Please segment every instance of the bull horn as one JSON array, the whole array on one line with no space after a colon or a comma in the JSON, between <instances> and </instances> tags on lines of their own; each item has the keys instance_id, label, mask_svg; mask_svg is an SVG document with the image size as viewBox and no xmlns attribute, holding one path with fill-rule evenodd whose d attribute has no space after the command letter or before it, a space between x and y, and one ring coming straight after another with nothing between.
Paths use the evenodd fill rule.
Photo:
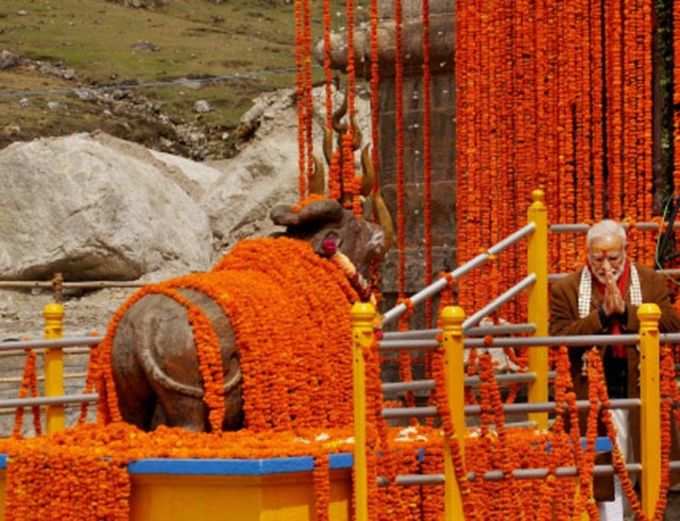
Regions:
<instances>
[{"instance_id":1,"label":"bull horn","mask_svg":"<svg viewBox=\"0 0 680 521\"><path fill-rule=\"evenodd\" d=\"M326 190L326 174L325 169L321 160L315 156L313 156L314 166L313 172L309 179L309 193L311 194L324 195Z\"/></svg>"},{"instance_id":2,"label":"bull horn","mask_svg":"<svg viewBox=\"0 0 680 521\"><path fill-rule=\"evenodd\" d=\"M371 193L375 183L375 173L372 161L370 157L370 144L367 144L363 149L361 156L362 174L361 196L368 197Z\"/></svg>"},{"instance_id":3,"label":"bull horn","mask_svg":"<svg viewBox=\"0 0 680 521\"><path fill-rule=\"evenodd\" d=\"M342 118L344 117L347 111L348 96L345 94L341 105L333 114L332 121L334 130L341 134L347 131L347 125L341 123Z\"/></svg>"},{"instance_id":4,"label":"bull horn","mask_svg":"<svg viewBox=\"0 0 680 521\"><path fill-rule=\"evenodd\" d=\"M352 130L353 134L353 149L358 150L361 146L363 140L363 136L361 130L359 126L356 122L354 116L352 116L351 121Z\"/></svg>"},{"instance_id":5,"label":"bull horn","mask_svg":"<svg viewBox=\"0 0 680 521\"><path fill-rule=\"evenodd\" d=\"M382 196L379 192L374 192L372 199L373 205L372 203L374 217L375 221L382 227L385 235L385 251L388 251L392 246L394 238L394 229L391 216Z\"/></svg>"},{"instance_id":6,"label":"bull horn","mask_svg":"<svg viewBox=\"0 0 680 521\"><path fill-rule=\"evenodd\" d=\"M324 128L323 145L323 151L326 162L329 166L331 164L333 152L333 131L329 128Z\"/></svg>"}]
</instances>

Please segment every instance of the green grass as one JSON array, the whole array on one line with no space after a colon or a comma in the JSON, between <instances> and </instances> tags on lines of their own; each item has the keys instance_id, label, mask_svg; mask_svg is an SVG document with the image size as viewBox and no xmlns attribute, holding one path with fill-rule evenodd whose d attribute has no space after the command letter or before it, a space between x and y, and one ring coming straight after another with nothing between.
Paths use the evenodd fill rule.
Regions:
<instances>
[{"instance_id":1,"label":"green grass","mask_svg":"<svg viewBox=\"0 0 680 521\"><path fill-rule=\"evenodd\" d=\"M5 31L0 36L0 45L15 49L30 57L62 60L79 71L83 77L96 81L108 81L113 73L122 78L146 80L195 74L223 75L234 71L233 63L242 71L293 66L293 27L290 9L268 8L262 17L257 11L247 12L232 3L216 5L203 0L173 0L170 6L161 10L135 10L101 0L38 0L28 3L24 0L4 0L0 6L0 14ZM132 46L139 41L151 41L160 48L158 52L135 51ZM21 9L29 11L27 17L16 14Z\"/></svg>"},{"instance_id":2,"label":"green grass","mask_svg":"<svg viewBox=\"0 0 680 521\"><path fill-rule=\"evenodd\" d=\"M231 0L220 5L206 0L172 0L168 6L156 9L131 9L103 0L1 0L0 5L0 46L31 58L62 62L75 69L81 82L101 85L133 80L140 83L166 81L184 77L250 75L252 79L235 79L195 90L176 85L140 86L137 91L149 98L161 102L163 111L177 118L193 122L197 116L192 111L194 100L207 99L217 110L200 116L204 125L228 129L236 126L240 117L252 104L252 99L263 92L294 85L294 27L293 6L269 0ZM59 134L73 129L90 130L107 124L90 106L69 100L72 110L63 114L51 125L54 114L47 114L35 104L19 110L17 97L0 96L0 147L12 140L1 135L4 126L18 124L24 131L22 137ZM71 88L74 84L23 71L0 72L0 94L13 90L28 90L44 98L43 107L48 101L61 101L61 97L48 93L53 88ZM321 1L313 0L314 42L321 37ZM333 23L337 27L344 23L344 16L337 16L345 2L334 0ZM159 48L157 52L135 50L132 46L141 41L151 42ZM357 18L363 20L367 13L366 0L361 0ZM321 79L321 71L317 66L314 79ZM19 16L19 10L26 10L29 15Z\"/></svg>"}]
</instances>

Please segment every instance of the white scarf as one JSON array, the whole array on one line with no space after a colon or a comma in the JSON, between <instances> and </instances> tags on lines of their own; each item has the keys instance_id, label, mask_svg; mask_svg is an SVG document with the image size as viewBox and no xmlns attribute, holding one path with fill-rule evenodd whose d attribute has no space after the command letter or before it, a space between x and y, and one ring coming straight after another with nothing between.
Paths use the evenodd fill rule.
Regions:
<instances>
[{"instance_id":1,"label":"white scarf","mask_svg":"<svg viewBox=\"0 0 680 521\"><path fill-rule=\"evenodd\" d=\"M580 319L584 318L590 314L592 294L592 276L589 268L585 265L581 272L578 296L578 310ZM642 295L639 276L635 265L631 263L630 268L630 285L629 287L631 304L637 306L642 305Z\"/></svg>"}]
</instances>

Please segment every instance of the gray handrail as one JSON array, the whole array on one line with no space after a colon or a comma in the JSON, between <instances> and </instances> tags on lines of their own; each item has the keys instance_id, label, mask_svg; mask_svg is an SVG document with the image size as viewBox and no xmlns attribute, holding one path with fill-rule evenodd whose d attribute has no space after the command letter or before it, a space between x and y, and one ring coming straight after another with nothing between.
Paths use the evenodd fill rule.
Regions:
<instances>
[{"instance_id":1,"label":"gray handrail","mask_svg":"<svg viewBox=\"0 0 680 521\"><path fill-rule=\"evenodd\" d=\"M442 474L400 474L395 477L395 484L404 486L417 485L437 485L445 483L445 476ZM549 468L526 468L524 469L514 469L511 476L516 479L544 479L551 473ZM564 466L553 469L555 477L570 477L577 476L579 471L576 467L570 466ZM593 476L609 476L614 474L615 470L613 465L594 465L593 470ZM492 470L484 473L481 478L486 481L496 481L504 479L503 471L499 470ZM631 474L638 474L643 471L640 463L628 463L626 466L626 471ZM670 461L669 466L671 471L680 470L680 461ZM389 480L383 476L378 478L378 484L382 486L389 484ZM467 479L471 481L476 480L479 476L474 472L468 472Z\"/></svg>"},{"instance_id":2,"label":"gray handrail","mask_svg":"<svg viewBox=\"0 0 680 521\"><path fill-rule=\"evenodd\" d=\"M21 349L38 348L76 347L89 346L95 346L102 342L105 337L99 336L86 336L84 337L67 337L51 340L30 340L10 341L0 342L0 351Z\"/></svg>"},{"instance_id":3,"label":"gray handrail","mask_svg":"<svg viewBox=\"0 0 680 521\"><path fill-rule=\"evenodd\" d=\"M535 230L535 224L532 221L500 241L483 253L478 254L477 256L461 265L449 274L454 278L459 278L474 269L482 265L488 260L490 256L498 254L508 247L530 234ZM438 293L448 285L446 278L441 278L409 297L414 306L419 304ZM406 304L400 303L385 313L382 323L383 327L399 318L407 309Z\"/></svg>"},{"instance_id":4,"label":"gray handrail","mask_svg":"<svg viewBox=\"0 0 680 521\"><path fill-rule=\"evenodd\" d=\"M571 224L551 224L549 230L554 233L584 233L588 231L591 225L583 223L575 223ZM633 224L634 227L639 230L655 230L659 228L659 225L655 222L641 222ZM621 225L626 229L630 228L630 225L622 221ZM680 222L674 222L674 228L680 227Z\"/></svg>"},{"instance_id":5,"label":"gray handrail","mask_svg":"<svg viewBox=\"0 0 680 521\"><path fill-rule=\"evenodd\" d=\"M415 380L408 382L390 382L381 384L383 393L394 393L411 391L430 390L434 388L435 384L435 380L431 379L426 379L422 380ZM496 382L500 384L525 383L533 382L535 379L535 373L526 372L524 373L509 373L496 375ZM464 386L479 386L481 380L479 376L469 376L464 378ZM553 377L555 372L551 372Z\"/></svg>"},{"instance_id":6,"label":"gray handrail","mask_svg":"<svg viewBox=\"0 0 680 521\"><path fill-rule=\"evenodd\" d=\"M537 336L529 337L492 337L488 345L484 339L479 338L465 339L464 342L465 347L532 347L551 346L584 347L611 345L636 345L639 341L639 335L635 334L623 334L621 335L601 335L547 336L541 337ZM680 341L680 333L676 336Z\"/></svg>"},{"instance_id":7,"label":"gray handrail","mask_svg":"<svg viewBox=\"0 0 680 521\"><path fill-rule=\"evenodd\" d=\"M507 335L522 334L526 333L530 334L534 333L536 329L535 324L531 323L520 323L516 324L505 324L469 327L464 331L465 335L470 337L491 335L489 336ZM407 331L387 332L383 334L383 340L427 339L431 339L442 333L441 329L419 329Z\"/></svg>"},{"instance_id":8,"label":"gray handrail","mask_svg":"<svg viewBox=\"0 0 680 521\"><path fill-rule=\"evenodd\" d=\"M150 281L146 282L136 281L127 282L105 281L93 281L89 282L64 282L59 285L65 289L100 289L123 288L140 288L147 285L151 285L159 282L154 282ZM0 289L7 288L13 288L17 289L26 288L53 288L54 284L50 281L0 281Z\"/></svg>"},{"instance_id":9,"label":"gray handrail","mask_svg":"<svg viewBox=\"0 0 680 521\"><path fill-rule=\"evenodd\" d=\"M531 273L497 297L465 320L462 325L464 329L474 326L485 317L489 315L523 291L535 283L537 279L536 274Z\"/></svg>"},{"instance_id":10,"label":"gray handrail","mask_svg":"<svg viewBox=\"0 0 680 521\"><path fill-rule=\"evenodd\" d=\"M94 393L90 394L77 394L60 396L44 397L32 397L0 400L0 407L5 408L13 408L33 406L54 405L90 402L96 402L98 399L98 395Z\"/></svg>"},{"instance_id":11,"label":"gray handrail","mask_svg":"<svg viewBox=\"0 0 680 521\"><path fill-rule=\"evenodd\" d=\"M499 348L504 347L534 347L553 346L584 347L611 345L636 345L639 341L639 334L625 334L621 335L541 336L523 337L491 337L489 344L485 338L464 338L464 348L481 347ZM396 350L400 349L419 350L436 349L440 344L435 340L415 339L411 340L382 340L378 344L380 350ZM667 333L660 335L660 342L665 343L680 343L680 333Z\"/></svg>"},{"instance_id":12,"label":"gray handrail","mask_svg":"<svg viewBox=\"0 0 680 521\"><path fill-rule=\"evenodd\" d=\"M437 408L434 406L423 406L421 407L410 407L384 408L382 414L384 418L427 417L437 416ZM539 402L537 403L523 403L503 404L504 413L552 412L555 410L557 404L554 402ZM613 399L609 400L609 408L614 409L628 409L635 408L640 406L640 399L630 398L624 399ZM481 406L477 405L466 405L465 410L465 416L476 416L480 414L481 410ZM590 402L587 400L577 400L576 405L579 410L584 410L590 408Z\"/></svg>"},{"instance_id":13,"label":"gray handrail","mask_svg":"<svg viewBox=\"0 0 680 521\"><path fill-rule=\"evenodd\" d=\"M657 269L656 272L663 275L672 276L680 276L680 269ZM552 273L548 275L548 280L551 282L557 281L570 275L570 273L566 272L560 273Z\"/></svg>"}]
</instances>

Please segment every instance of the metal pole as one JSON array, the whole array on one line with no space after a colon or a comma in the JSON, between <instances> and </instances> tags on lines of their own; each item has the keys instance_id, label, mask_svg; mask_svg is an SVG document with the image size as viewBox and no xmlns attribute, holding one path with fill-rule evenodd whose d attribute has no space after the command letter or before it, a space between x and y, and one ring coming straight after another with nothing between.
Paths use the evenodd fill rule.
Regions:
<instances>
[{"instance_id":1,"label":"metal pole","mask_svg":"<svg viewBox=\"0 0 680 521\"><path fill-rule=\"evenodd\" d=\"M527 333L530 334L535 332L535 325L531 323L520 323L516 324L510 324L470 327L464 330L466 336L481 336L492 335L490 336L521 334ZM422 329L420 330L414 330L399 332L385 332L382 339L386 340L426 339L432 339L443 331L440 329Z\"/></svg>"},{"instance_id":2,"label":"metal pole","mask_svg":"<svg viewBox=\"0 0 680 521\"><path fill-rule=\"evenodd\" d=\"M81 394L58 396L44 397L28 398L6 399L0 400L0 407L5 408L12 408L34 406L48 406L70 404L88 402L96 402L98 399L98 395L94 393L90 394Z\"/></svg>"},{"instance_id":3,"label":"metal pole","mask_svg":"<svg viewBox=\"0 0 680 521\"><path fill-rule=\"evenodd\" d=\"M535 274L532 273L507 290L468 318L463 324L463 328L466 329L476 325L481 320L486 316L487 316L507 302L511 300L525 289L535 283L537 279Z\"/></svg>"},{"instance_id":4,"label":"metal pole","mask_svg":"<svg viewBox=\"0 0 680 521\"><path fill-rule=\"evenodd\" d=\"M668 333L664 334L660 334L660 342L663 343L680 343L680 333Z\"/></svg>"},{"instance_id":5,"label":"metal pole","mask_svg":"<svg viewBox=\"0 0 680 521\"><path fill-rule=\"evenodd\" d=\"M387 408L383 408L383 417L388 418L421 417L436 416L438 413L437 408L433 406L423 406L421 407L409 407ZM555 410L556 406L555 402L537 402L533 403L516 403L503 405L503 411L506 413L530 413L529 416L533 413L547 413ZM615 409L629 409L640 407L641 403L641 399L631 398L615 399L610 400L610 408ZM464 407L464 414L467 416L475 416L480 414L481 410L480 405L468 405ZM576 403L577 409L581 410L590 408L590 402L586 400L578 400Z\"/></svg>"},{"instance_id":6,"label":"metal pole","mask_svg":"<svg viewBox=\"0 0 680 521\"><path fill-rule=\"evenodd\" d=\"M384 340L395 340L418 339L433 339L443 331L440 329L419 329L421 330L400 331L390 332L386 332L382 335Z\"/></svg>"},{"instance_id":7,"label":"metal pole","mask_svg":"<svg viewBox=\"0 0 680 521\"><path fill-rule=\"evenodd\" d=\"M379 348L382 350L409 349L421 350L422 349L436 349L440 344L435 340L428 340L416 339L414 340L383 340L379 342Z\"/></svg>"},{"instance_id":8,"label":"metal pole","mask_svg":"<svg viewBox=\"0 0 680 521\"><path fill-rule=\"evenodd\" d=\"M528 304L528 321L536 325L535 336L548 336L549 311L548 288L548 213L544 201L545 195L542 190L535 190L531 193L533 201L528 210L528 221L534 223L536 227L535 231L529 239L527 251L528 257L528 272L535 274L536 279L535 284L529 289ZM536 375L535 379L529 386L528 399L529 403L544 402L548 401L548 349L545 345L529 351L528 370ZM548 413L530 413L529 419L536 422L539 429L546 430L548 426Z\"/></svg>"},{"instance_id":9,"label":"metal pole","mask_svg":"<svg viewBox=\"0 0 680 521\"><path fill-rule=\"evenodd\" d=\"M61 347L48 348L44 355L45 393L46 397L64 396L64 361ZM46 304L43 312L45 323L44 338L48 340L59 339L63 337L63 328L64 308L62 304L56 303ZM48 434L63 431L65 427L64 408L61 404L47 406L46 424Z\"/></svg>"},{"instance_id":10,"label":"metal pole","mask_svg":"<svg viewBox=\"0 0 680 521\"><path fill-rule=\"evenodd\" d=\"M477 338L473 339L467 338L465 341L465 347L528 347L559 346L564 345L568 347L577 346L630 345L636 345L639 341L639 335L635 334L626 334L622 335L603 335L561 336L548 336L519 338L515 337L495 337L491 339L491 343L487 346L484 340ZM662 338L673 338L674 333L666 335L662 335ZM680 334L678 334L676 339L680 341Z\"/></svg>"},{"instance_id":11,"label":"metal pole","mask_svg":"<svg viewBox=\"0 0 680 521\"><path fill-rule=\"evenodd\" d=\"M641 453L642 475L642 510L650 520L654 515L658 495L660 490L661 474L660 415L660 373L659 364L660 344L658 324L661 314L659 307L655 304L643 304L639 306L637 314L640 321L640 387L641 409Z\"/></svg>"},{"instance_id":12,"label":"metal pole","mask_svg":"<svg viewBox=\"0 0 680 521\"><path fill-rule=\"evenodd\" d=\"M364 356L364 352L371 347L373 340L373 324L376 314L373 304L357 302L353 306L351 312L352 325L353 385L354 443L353 457L355 476L355 521L368 521L368 487L366 431L366 384Z\"/></svg>"},{"instance_id":13,"label":"metal pole","mask_svg":"<svg viewBox=\"0 0 680 521\"><path fill-rule=\"evenodd\" d=\"M550 231L554 233L584 233L588 231L590 227L590 225L583 223L576 223L572 224L554 224L550 226ZM634 227L639 230L655 230L659 227L658 223L652 222L640 222L634 224ZM624 228L629 228L628 223L621 223ZM680 223L676 222L674 224L674 228L680 227ZM663 224L667 226L667 223Z\"/></svg>"},{"instance_id":14,"label":"metal pole","mask_svg":"<svg viewBox=\"0 0 680 521\"><path fill-rule=\"evenodd\" d=\"M622 335L598 335L566 336L502 337L493 337L488 345L483 338L466 338L463 345L467 348L474 347L523 347L540 348L546 346L560 346L575 347L579 346L630 345L636 345L639 341L639 334L626 334ZM436 340L412 339L414 340L384 340L379 343L379 347L384 350L405 349L433 349L439 346ZM664 334L660 336L663 342L674 343L680 342L680 334Z\"/></svg>"},{"instance_id":15,"label":"metal pole","mask_svg":"<svg viewBox=\"0 0 680 521\"><path fill-rule=\"evenodd\" d=\"M490 255L495 255L501 252L505 249L533 232L535 226L532 222L528 224L497 243L486 252L479 254L454 270L449 274L454 278L459 278L474 269L484 264L488 259ZM441 278L419 291L411 297L412 305L417 305L440 292L447 284L446 279ZM384 314L382 323L383 327L399 318L406 310L406 306L402 303L392 308Z\"/></svg>"},{"instance_id":16,"label":"metal pole","mask_svg":"<svg viewBox=\"0 0 680 521\"><path fill-rule=\"evenodd\" d=\"M444 368L447 402L455 436L463 455L466 433L464 410L464 361L463 328L466 313L460 306L446 306L442 311L440 316L443 327ZM462 495L456 476L450 447L449 443L444 443L445 473L445 521L464 520Z\"/></svg>"},{"instance_id":17,"label":"metal pole","mask_svg":"<svg viewBox=\"0 0 680 521\"><path fill-rule=\"evenodd\" d=\"M674 277L680 276L680 269L657 269L656 272L663 275ZM568 276L570 273L551 273L548 277L549 281L552 282L559 280Z\"/></svg>"},{"instance_id":18,"label":"metal pole","mask_svg":"<svg viewBox=\"0 0 680 521\"><path fill-rule=\"evenodd\" d=\"M445 479L443 474L430 474L426 475L414 474L400 474L395 477L395 484L407 486L412 485L435 485L443 483ZM516 479L545 479L550 473L550 469L546 468L528 468L526 469L516 469L512 471L512 477ZM571 466L565 467L558 467L553 470L556 477L573 477L578 475L578 468ZM592 473L596 476L612 476L615 472L613 465L595 465ZM487 481L498 481L504 479L503 471L499 470L492 470L484 473L481 478ZM637 474L641 472L641 465L636 463L628 463L626 467L627 472L631 474ZM675 470L680 469L680 461L672 461L670 465L671 470ZM473 472L468 473L468 480L478 480L480 476ZM379 485L386 485L390 482L383 477L379 479Z\"/></svg>"},{"instance_id":19,"label":"metal pole","mask_svg":"<svg viewBox=\"0 0 680 521\"><path fill-rule=\"evenodd\" d=\"M523 334L525 333L530 334L534 334L536 330L535 324L531 323L520 323L516 324L509 324L485 326L471 327L465 330L466 336L484 336L488 335L493 336Z\"/></svg>"},{"instance_id":20,"label":"metal pole","mask_svg":"<svg viewBox=\"0 0 680 521\"><path fill-rule=\"evenodd\" d=\"M89 336L87 337L59 337L50 340L20 341L10 341L0 342L0 351L34 348L33 349L63 347L88 346L93 346L101 343L104 337L98 336Z\"/></svg>"},{"instance_id":21,"label":"metal pole","mask_svg":"<svg viewBox=\"0 0 680 521\"><path fill-rule=\"evenodd\" d=\"M434 380L427 379L425 380L416 380L408 382L391 382L382 384L382 391L385 393L395 393L413 391L429 390L433 389L435 384ZM534 373L509 373L507 374L500 374L495 376L497 384L504 384L525 383L532 382L535 378ZM473 386L477 386L481 383L479 376L464 377L464 386L468 387ZM555 377L553 372L552 377Z\"/></svg>"}]
</instances>

